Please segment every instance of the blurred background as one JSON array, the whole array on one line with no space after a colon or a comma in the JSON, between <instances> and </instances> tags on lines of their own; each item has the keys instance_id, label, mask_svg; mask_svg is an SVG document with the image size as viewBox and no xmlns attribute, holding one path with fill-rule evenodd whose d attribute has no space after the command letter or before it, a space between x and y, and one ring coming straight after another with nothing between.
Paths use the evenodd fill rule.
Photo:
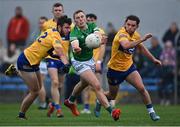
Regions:
<instances>
[{"instance_id":1,"label":"blurred background","mask_svg":"<svg viewBox=\"0 0 180 127\"><path fill-rule=\"evenodd\" d=\"M31 34L38 29L38 23L39 17L44 16L53 19L52 10L53 3L60 2L64 5L64 12L70 17L72 17L74 11L81 9L88 13L93 13L97 15L98 19L97 25L104 29L108 37L108 41L104 60L103 81L103 87L106 91L108 89L106 77L107 68L106 65L108 60L109 60L112 41L114 36L118 30L123 24L126 17L131 14L137 15L141 21L138 31L143 35L150 32L154 35L152 39L144 43L149 48L150 52L162 61L163 65L162 67L157 67L144 57L137 50L134 55L134 60L139 71L143 78L144 83L151 95L154 103L164 105L166 106L180 103L179 95L180 97L180 33L179 29L180 25L180 0L110 0L59 0L0 0L0 65L1 69L0 78L0 103L9 103L20 102L27 92L27 88L23 81L18 76L8 77L3 74L5 68L11 63L15 63L20 52L31 43ZM11 34L9 29L10 25L9 23L11 18L15 16L15 8L18 6L22 8L23 16L26 17L26 25L23 27L26 31L23 36L23 43L21 46L17 45L8 45L8 35ZM116 100L117 103L134 103L141 102L141 98L136 90L125 82L121 86L120 91ZM50 80L47 74L45 81L45 85L47 93L47 98L51 98L50 93ZM91 102L93 105L95 96L92 91ZM64 93L69 92L65 88ZM68 88L72 86L64 86ZM79 103L81 103L80 99Z\"/></svg>"}]
</instances>

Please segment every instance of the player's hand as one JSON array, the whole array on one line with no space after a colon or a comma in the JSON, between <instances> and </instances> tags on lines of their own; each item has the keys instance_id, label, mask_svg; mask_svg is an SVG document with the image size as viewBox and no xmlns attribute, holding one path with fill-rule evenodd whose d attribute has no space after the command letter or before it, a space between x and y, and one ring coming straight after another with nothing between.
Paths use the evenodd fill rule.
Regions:
<instances>
[{"instance_id":1,"label":"player's hand","mask_svg":"<svg viewBox=\"0 0 180 127\"><path fill-rule=\"evenodd\" d=\"M73 52L78 53L82 52L81 51L81 48L79 47L74 47L73 50Z\"/></svg>"},{"instance_id":2,"label":"player's hand","mask_svg":"<svg viewBox=\"0 0 180 127\"><path fill-rule=\"evenodd\" d=\"M154 64L161 66L162 64L160 60L156 59L154 59L153 63L154 61Z\"/></svg>"},{"instance_id":3,"label":"player's hand","mask_svg":"<svg viewBox=\"0 0 180 127\"><path fill-rule=\"evenodd\" d=\"M103 34L102 33L101 44L106 44L107 42L107 37L108 39L107 35Z\"/></svg>"},{"instance_id":4,"label":"player's hand","mask_svg":"<svg viewBox=\"0 0 180 127\"><path fill-rule=\"evenodd\" d=\"M70 64L65 64L63 68L62 67L62 71L65 73L68 73L71 66Z\"/></svg>"},{"instance_id":5,"label":"player's hand","mask_svg":"<svg viewBox=\"0 0 180 127\"><path fill-rule=\"evenodd\" d=\"M147 33L149 34L145 34L143 40L144 41L145 41L153 36L152 35L151 33Z\"/></svg>"}]
</instances>

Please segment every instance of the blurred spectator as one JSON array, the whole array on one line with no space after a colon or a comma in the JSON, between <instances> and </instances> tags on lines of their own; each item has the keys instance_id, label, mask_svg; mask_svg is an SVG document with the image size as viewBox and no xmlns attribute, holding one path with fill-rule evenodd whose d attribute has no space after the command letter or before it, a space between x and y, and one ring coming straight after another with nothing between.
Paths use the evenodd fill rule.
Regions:
<instances>
[{"instance_id":1,"label":"blurred spectator","mask_svg":"<svg viewBox=\"0 0 180 127\"><path fill-rule=\"evenodd\" d=\"M114 26L111 22L108 22L106 30L106 32L108 36L108 41L107 46L112 46L112 43L117 31L116 30Z\"/></svg>"},{"instance_id":2,"label":"blurred spectator","mask_svg":"<svg viewBox=\"0 0 180 127\"><path fill-rule=\"evenodd\" d=\"M3 45L3 43L1 39L0 40L0 67L4 60L4 54L6 54L6 49Z\"/></svg>"},{"instance_id":3,"label":"blurred spectator","mask_svg":"<svg viewBox=\"0 0 180 127\"><path fill-rule=\"evenodd\" d=\"M172 25L171 23L170 27L165 33L162 39L164 44L166 42L168 41L170 41L174 44L172 45L175 46L175 40L176 36L179 31L179 29L176 22L172 22Z\"/></svg>"},{"instance_id":4,"label":"blurred spectator","mask_svg":"<svg viewBox=\"0 0 180 127\"><path fill-rule=\"evenodd\" d=\"M142 71L144 67L144 63L145 59L144 61L145 58L141 53L139 49L140 48L136 48L136 50L135 50L133 59L136 66L139 72L141 73L141 69ZM151 62L151 64L152 64L152 63ZM143 75L142 76L143 78Z\"/></svg>"},{"instance_id":5,"label":"blurred spectator","mask_svg":"<svg viewBox=\"0 0 180 127\"><path fill-rule=\"evenodd\" d=\"M7 49L5 54L3 56L3 60L4 60L1 67L1 72L4 73L7 68L8 68L10 64L12 64L16 65L17 59L20 53L21 52L17 49L15 44L13 43L11 43L9 47L9 49Z\"/></svg>"},{"instance_id":6,"label":"blurred spectator","mask_svg":"<svg viewBox=\"0 0 180 127\"><path fill-rule=\"evenodd\" d=\"M141 73L143 77L149 77L153 78L158 77L159 67L154 64L151 63L150 60L145 57L144 58L142 71L141 69L140 72ZM149 50L152 54L152 55L158 59L159 59L162 52L162 49L160 45L159 41L157 37L153 36L150 41L151 41L151 46ZM149 70L151 70L151 73L149 73ZM139 57L142 59L142 56Z\"/></svg>"},{"instance_id":7,"label":"blurred spectator","mask_svg":"<svg viewBox=\"0 0 180 127\"><path fill-rule=\"evenodd\" d=\"M19 6L18 5L15 9L15 16L11 18L10 23L9 21L7 32L8 47L8 49L11 43L12 43L16 44L17 48L23 49L26 43L27 37L28 39L29 29L29 23L27 19L23 14L23 11L21 7Z\"/></svg>"},{"instance_id":8,"label":"blurred spectator","mask_svg":"<svg viewBox=\"0 0 180 127\"><path fill-rule=\"evenodd\" d=\"M105 55L104 60L104 62L106 65L109 60L111 55L111 48L113 40L117 32L114 26L111 22L108 22L106 29L106 32L104 33L107 33L108 39L107 38L106 49L105 53L104 57Z\"/></svg>"},{"instance_id":9,"label":"blurred spectator","mask_svg":"<svg viewBox=\"0 0 180 127\"><path fill-rule=\"evenodd\" d=\"M172 96L174 84L174 74L176 61L176 57L175 50L173 46L171 41L167 41L164 46L164 48L160 57L160 58L162 62L162 68L160 72L162 73L160 73L161 79L161 81L159 85L159 95L161 99L161 104L169 105L170 103L170 97Z\"/></svg>"},{"instance_id":10,"label":"blurred spectator","mask_svg":"<svg viewBox=\"0 0 180 127\"><path fill-rule=\"evenodd\" d=\"M45 21L48 21L48 18L44 16L43 16L39 18L38 25L38 29L33 32L30 37L31 44L33 42L34 42L41 33L43 30L43 25Z\"/></svg>"}]
</instances>

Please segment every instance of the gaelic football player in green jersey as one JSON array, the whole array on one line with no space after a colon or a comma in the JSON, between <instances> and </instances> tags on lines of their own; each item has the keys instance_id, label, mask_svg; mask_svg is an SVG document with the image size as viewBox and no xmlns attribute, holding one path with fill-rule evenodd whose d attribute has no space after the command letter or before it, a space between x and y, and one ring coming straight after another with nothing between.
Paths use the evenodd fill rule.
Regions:
<instances>
[{"instance_id":1,"label":"gaelic football player in green jersey","mask_svg":"<svg viewBox=\"0 0 180 127\"><path fill-rule=\"evenodd\" d=\"M76 107L75 103L74 103L77 96L77 95L81 93L83 89L87 87L89 85L93 88L99 101L109 113L110 113L114 120L118 120L121 112L120 109L112 109L105 95L104 94L99 81L96 77L95 74L95 63L93 57L93 49L88 48L85 43L86 38L89 34L94 33L98 35L102 40L103 38L104 37L100 35L99 28L93 23L87 23L86 18L86 14L81 10L77 10L73 15L75 26L72 30L70 34L70 38L71 44L73 51L73 56L71 59L72 65L75 69L77 74L80 75L80 82L75 86L73 91L69 99L66 99L64 103L67 107L71 109L72 113L76 116L80 114Z\"/></svg>"}]
</instances>

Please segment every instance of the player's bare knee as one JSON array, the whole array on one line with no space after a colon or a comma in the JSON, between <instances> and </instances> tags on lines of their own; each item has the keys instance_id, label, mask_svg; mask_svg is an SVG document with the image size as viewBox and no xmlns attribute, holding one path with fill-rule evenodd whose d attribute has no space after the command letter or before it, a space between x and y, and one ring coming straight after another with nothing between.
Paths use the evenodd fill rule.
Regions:
<instances>
[{"instance_id":1,"label":"player's bare knee","mask_svg":"<svg viewBox=\"0 0 180 127\"><path fill-rule=\"evenodd\" d=\"M98 82L95 86L94 84L94 90L96 91L100 91L101 89L101 87L99 83Z\"/></svg>"},{"instance_id":2,"label":"player's bare knee","mask_svg":"<svg viewBox=\"0 0 180 127\"><path fill-rule=\"evenodd\" d=\"M38 96L38 95L40 91L40 88L37 87L31 90L31 94L36 95L34 96Z\"/></svg>"},{"instance_id":3,"label":"player's bare knee","mask_svg":"<svg viewBox=\"0 0 180 127\"><path fill-rule=\"evenodd\" d=\"M52 87L56 87L59 88L59 82L55 80L53 81L52 82Z\"/></svg>"}]
</instances>

